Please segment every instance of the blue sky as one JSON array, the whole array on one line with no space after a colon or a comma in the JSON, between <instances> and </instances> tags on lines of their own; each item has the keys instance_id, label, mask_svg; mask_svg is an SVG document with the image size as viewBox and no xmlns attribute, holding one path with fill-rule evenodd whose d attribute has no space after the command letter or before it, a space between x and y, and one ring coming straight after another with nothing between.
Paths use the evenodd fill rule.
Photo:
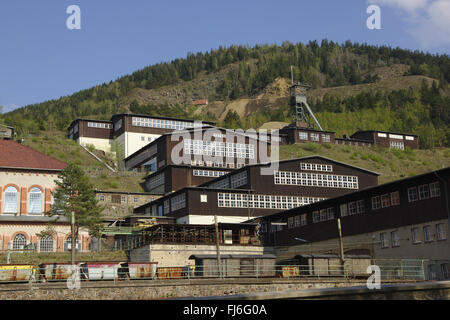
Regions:
<instances>
[{"instance_id":1,"label":"blue sky","mask_svg":"<svg viewBox=\"0 0 450 320\"><path fill-rule=\"evenodd\" d=\"M450 0L317 0L313 1L293 0L238 0L218 1L214 0L168 1L139 0L119 1L92 0L2 0L0 4L0 103L6 112L14 108L58 98L92 86L113 80L149 65L186 56L188 52L208 51L223 46L235 44L281 44L285 39L295 43L326 39L341 43L347 40L378 45L386 45L443 54L450 52ZM366 10L371 3L381 7L381 30L369 30L366 26L367 15ZM67 15L66 10L69 5L78 5L81 10L81 30L69 30L66 26Z\"/></svg>"}]
</instances>

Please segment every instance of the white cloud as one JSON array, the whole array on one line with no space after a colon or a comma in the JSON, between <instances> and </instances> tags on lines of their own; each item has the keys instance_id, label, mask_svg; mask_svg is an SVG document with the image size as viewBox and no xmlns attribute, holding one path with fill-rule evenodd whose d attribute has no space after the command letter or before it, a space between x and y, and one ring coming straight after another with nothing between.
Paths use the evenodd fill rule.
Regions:
<instances>
[{"instance_id":1,"label":"white cloud","mask_svg":"<svg viewBox=\"0 0 450 320\"><path fill-rule=\"evenodd\" d=\"M376 4L394 6L406 11L410 12L414 12L415 10L423 8L428 4L428 0L369 0L369 3Z\"/></svg>"},{"instance_id":2,"label":"white cloud","mask_svg":"<svg viewBox=\"0 0 450 320\"><path fill-rule=\"evenodd\" d=\"M368 0L369 3L395 7L401 10L405 15L406 28L411 35L417 40L421 47L425 49L434 47L450 45L450 0Z\"/></svg>"}]
</instances>

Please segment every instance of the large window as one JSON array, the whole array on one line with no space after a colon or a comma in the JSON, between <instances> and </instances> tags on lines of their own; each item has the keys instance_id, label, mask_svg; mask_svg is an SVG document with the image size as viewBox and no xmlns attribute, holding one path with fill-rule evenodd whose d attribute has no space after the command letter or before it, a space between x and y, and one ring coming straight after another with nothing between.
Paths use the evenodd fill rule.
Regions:
<instances>
[{"instance_id":1,"label":"large window","mask_svg":"<svg viewBox=\"0 0 450 320\"><path fill-rule=\"evenodd\" d=\"M400 245L398 231L392 231L391 234L391 241L392 247L399 247Z\"/></svg>"},{"instance_id":2,"label":"large window","mask_svg":"<svg viewBox=\"0 0 450 320\"><path fill-rule=\"evenodd\" d=\"M247 184L247 171L244 171L242 172L231 176L231 188L237 188Z\"/></svg>"},{"instance_id":3,"label":"large window","mask_svg":"<svg viewBox=\"0 0 450 320\"><path fill-rule=\"evenodd\" d=\"M184 153L194 155L204 155L216 157L241 158L239 159L255 159L255 154L254 145L250 144L231 143L211 141L184 139Z\"/></svg>"},{"instance_id":4,"label":"large window","mask_svg":"<svg viewBox=\"0 0 450 320\"><path fill-rule=\"evenodd\" d=\"M448 263L443 263L445 264L441 264L441 271L443 279L444 280L449 280L450 278L449 268Z\"/></svg>"},{"instance_id":5,"label":"large window","mask_svg":"<svg viewBox=\"0 0 450 320\"><path fill-rule=\"evenodd\" d=\"M314 171L332 172L333 170L333 169L332 165L319 164L311 163L300 163L300 166L301 170Z\"/></svg>"},{"instance_id":6,"label":"large window","mask_svg":"<svg viewBox=\"0 0 450 320\"><path fill-rule=\"evenodd\" d=\"M446 233L445 224L441 223L436 225L436 236L437 240L446 240L447 238Z\"/></svg>"},{"instance_id":7,"label":"large window","mask_svg":"<svg viewBox=\"0 0 450 320\"><path fill-rule=\"evenodd\" d=\"M30 192L29 196L30 198L30 207L29 212L34 214L38 214L42 213L42 191L38 188L33 188Z\"/></svg>"},{"instance_id":8,"label":"large window","mask_svg":"<svg viewBox=\"0 0 450 320\"><path fill-rule=\"evenodd\" d=\"M387 248L388 246L388 240L386 238L386 233L380 233L380 238L381 248Z\"/></svg>"},{"instance_id":9,"label":"large window","mask_svg":"<svg viewBox=\"0 0 450 320\"><path fill-rule=\"evenodd\" d=\"M72 239L70 235L65 242L64 248L66 252L67 251L68 251L72 249ZM79 250L79 240L77 239L75 239L75 250Z\"/></svg>"},{"instance_id":10,"label":"large window","mask_svg":"<svg viewBox=\"0 0 450 320\"><path fill-rule=\"evenodd\" d=\"M277 171L274 175L274 183L278 185L292 185L307 186L326 187L339 188L354 189L358 189L358 176L348 176L325 174L294 172Z\"/></svg>"},{"instance_id":11,"label":"large window","mask_svg":"<svg viewBox=\"0 0 450 320\"><path fill-rule=\"evenodd\" d=\"M53 252L53 237L50 235L44 235L40 240L40 252Z\"/></svg>"},{"instance_id":12,"label":"large window","mask_svg":"<svg viewBox=\"0 0 450 320\"><path fill-rule=\"evenodd\" d=\"M430 196L433 197L439 197L440 195L440 187L439 182L434 182L436 183L432 183L429 185L430 189Z\"/></svg>"},{"instance_id":13,"label":"large window","mask_svg":"<svg viewBox=\"0 0 450 320\"><path fill-rule=\"evenodd\" d=\"M429 197L429 186L427 185L422 185L418 187L419 191L419 199L421 200L430 198Z\"/></svg>"},{"instance_id":14,"label":"large window","mask_svg":"<svg viewBox=\"0 0 450 320\"><path fill-rule=\"evenodd\" d=\"M171 199L171 210L172 212L180 209L186 207L186 194L184 193L181 194L176 196L172 198Z\"/></svg>"},{"instance_id":15,"label":"large window","mask_svg":"<svg viewBox=\"0 0 450 320\"><path fill-rule=\"evenodd\" d=\"M299 139L302 140L308 140L308 133L306 132L299 132Z\"/></svg>"},{"instance_id":16,"label":"large window","mask_svg":"<svg viewBox=\"0 0 450 320\"><path fill-rule=\"evenodd\" d=\"M419 230L417 227L415 227L411 229L411 233L412 243L415 244L421 243L420 239Z\"/></svg>"},{"instance_id":17,"label":"large window","mask_svg":"<svg viewBox=\"0 0 450 320\"><path fill-rule=\"evenodd\" d=\"M408 189L408 200L409 202L413 202L418 200L418 192L417 187L413 187Z\"/></svg>"},{"instance_id":18,"label":"large window","mask_svg":"<svg viewBox=\"0 0 450 320\"><path fill-rule=\"evenodd\" d=\"M378 196L374 196L376 197L372 197L372 210L376 210L381 208L381 204L380 197Z\"/></svg>"},{"instance_id":19,"label":"large window","mask_svg":"<svg viewBox=\"0 0 450 320\"><path fill-rule=\"evenodd\" d=\"M321 198L303 197L291 196L265 195L246 194L227 193L218 193L218 206L228 208L248 208L271 209L289 209L298 207L323 200L325 199Z\"/></svg>"},{"instance_id":20,"label":"large window","mask_svg":"<svg viewBox=\"0 0 450 320\"><path fill-rule=\"evenodd\" d=\"M400 205L400 202L399 191L396 191L391 193L391 205L393 206Z\"/></svg>"},{"instance_id":21,"label":"large window","mask_svg":"<svg viewBox=\"0 0 450 320\"><path fill-rule=\"evenodd\" d=\"M17 204L18 190L14 187L8 187L5 192L5 202L4 213L7 213L12 214L17 213Z\"/></svg>"},{"instance_id":22,"label":"large window","mask_svg":"<svg viewBox=\"0 0 450 320\"><path fill-rule=\"evenodd\" d=\"M203 125L199 122L190 122L162 119L146 118L140 117L132 117L132 125L135 126L143 127L160 128L165 129L182 130L187 128L200 127Z\"/></svg>"},{"instance_id":23,"label":"large window","mask_svg":"<svg viewBox=\"0 0 450 320\"><path fill-rule=\"evenodd\" d=\"M14 237L13 242L13 250L19 250L24 249L25 245L26 247L27 241L25 235L21 234L18 234Z\"/></svg>"},{"instance_id":24,"label":"large window","mask_svg":"<svg viewBox=\"0 0 450 320\"><path fill-rule=\"evenodd\" d=\"M424 236L424 241L427 242L431 242L433 240L432 237L431 230L431 226L426 226L423 228Z\"/></svg>"}]
</instances>

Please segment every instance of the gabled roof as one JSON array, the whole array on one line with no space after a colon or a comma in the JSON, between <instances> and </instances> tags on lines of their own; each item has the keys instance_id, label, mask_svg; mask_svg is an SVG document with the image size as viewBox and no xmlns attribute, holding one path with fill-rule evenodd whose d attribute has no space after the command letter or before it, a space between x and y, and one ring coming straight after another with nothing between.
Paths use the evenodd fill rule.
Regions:
<instances>
[{"instance_id":1,"label":"gabled roof","mask_svg":"<svg viewBox=\"0 0 450 320\"><path fill-rule=\"evenodd\" d=\"M19 169L49 170L52 171L60 171L66 167L66 163L44 154L38 151L12 140L0 140L0 168Z\"/></svg>"}]
</instances>

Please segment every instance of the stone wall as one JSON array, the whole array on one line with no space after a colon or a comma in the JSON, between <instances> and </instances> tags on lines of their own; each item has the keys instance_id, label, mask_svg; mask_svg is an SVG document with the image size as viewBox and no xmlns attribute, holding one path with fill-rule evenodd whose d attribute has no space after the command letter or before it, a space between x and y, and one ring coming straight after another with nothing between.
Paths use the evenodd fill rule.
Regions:
<instances>
[{"instance_id":1,"label":"stone wall","mask_svg":"<svg viewBox=\"0 0 450 320\"><path fill-rule=\"evenodd\" d=\"M183 245L179 244L152 244L130 251L130 261L137 262L158 262L158 267L177 267L182 266L195 265L195 261L188 258L195 254L212 255L216 255L217 250L215 245L193 245L187 244ZM251 255L273 254L272 248L257 246L241 246L237 245L229 246L224 245L220 247L220 254Z\"/></svg>"},{"instance_id":2,"label":"stone wall","mask_svg":"<svg viewBox=\"0 0 450 320\"><path fill-rule=\"evenodd\" d=\"M168 298L184 298L207 297L226 299L248 299L265 297L267 299L391 299L450 299L450 282L444 283L407 284L399 287L391 286L381 290L369 290L365 288L365 282L336 280L316 281L289 280L291 281L273 280L247 281L240 279L216 281L202 281L198 280L186 281L151 281L125 282L83 283L81 289L75 290L68 290L63 283L33 285L32 290L28 284L20 285L4 285L0 287L0 300L7 300L140 300Z\"/></svg>"}]
</instances>

